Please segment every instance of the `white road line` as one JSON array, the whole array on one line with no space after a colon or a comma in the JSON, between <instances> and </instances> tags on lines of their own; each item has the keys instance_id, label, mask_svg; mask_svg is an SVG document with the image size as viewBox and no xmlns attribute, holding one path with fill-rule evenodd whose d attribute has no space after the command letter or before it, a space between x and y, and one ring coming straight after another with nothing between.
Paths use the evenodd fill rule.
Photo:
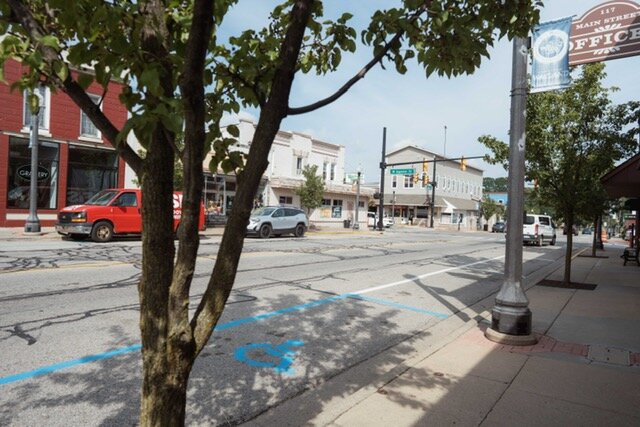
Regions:
<instances>
[{"instance_id":1,"label":"white road line","mask_svg":"<svg viewBox=\"0 0 640 427\"><path fill-rule=\"evenodd\" d=\"M363 294L373 292L384 289L408 283L413 282L418 279L422 279L428 277L452 271L458 270L469 267L475 265L485 263L496 260L501 259L505 257L505 255L497 257L479 261L459 266L447 268L428 273L423 274L415 277L394 282L387 284L364 289L359 291L350 292L350 294Z\"/></svg>"}]
</instances>

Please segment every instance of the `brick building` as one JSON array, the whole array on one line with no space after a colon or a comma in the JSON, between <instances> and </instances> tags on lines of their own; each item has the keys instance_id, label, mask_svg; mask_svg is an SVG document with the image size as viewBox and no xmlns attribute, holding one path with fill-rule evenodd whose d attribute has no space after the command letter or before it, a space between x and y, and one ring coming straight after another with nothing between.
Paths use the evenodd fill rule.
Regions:
<instances>
[{"instance_id":1,"label":"brick building","mask_svg":"<svg viewBox=\"0 0 640 427\"><path fill-rule=\"evenodd\" d=\"M41 96L41 108L39 116L38 181L38 215L41 225L48 226L55 224L58 211L66 206L83 202L101 189L124 186L125 164L88 118L66 94L41 87L39 91ZM15 61L6 61L5 66L5 82L0 82L0 178L0 223L0 227L23 226L28 215L29 202L31 153L29 146L30 126L30 113L25 94L17 90L11 91L9 86L21 76L22 65ZM116 82L111 82L104 96L102 87L94 83L86 90L117 128L122 128L127 119L127 111L118 98L123 86Z\"/></svg>"}]
</instances>

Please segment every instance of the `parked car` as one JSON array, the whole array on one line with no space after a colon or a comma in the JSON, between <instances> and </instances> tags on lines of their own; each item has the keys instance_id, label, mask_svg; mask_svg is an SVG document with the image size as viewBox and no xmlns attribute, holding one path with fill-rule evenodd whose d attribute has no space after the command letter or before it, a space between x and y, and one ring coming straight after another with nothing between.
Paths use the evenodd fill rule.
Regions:
<instances>
[{"instance_id":1,"label":"parked car","mask_svg":"<svg viewBox=\"0 0 640 427\"><path fill-rule=\"evenodd\" d=\"M585 228L582 230L582 234L585 235L591 235L592 233L592 229L590 228Z\"/></svg>"},{"instance_id":2,"label":"parked car","mask_svg":"<svg viewBox=\"0 0 640 427\"><path fill-rule=\"evenodd\" d=\"M377 227L378 223L378 215L374 212L368 212L368 226L373 228ZM383 226L386 228L390 228L393 224L393 220L390 218L384 215L383 220Z\"/></svg>"},{"instance_id":3,"label":"parked car","mask_svg":"<svg viewBox=\"0 0 640 427\"><path fill-rule=\"evenodd\" d=\"M492 229L491 231L494 232L502 233L506 232L506 223L502 222L496 222L497 223L493 224Z\"/></svg>"},{"instance_id":4,"label":"parked car","mask_svg":"<svg viewBox=\"0 0 640 427\"><path fill-rule=\"evenodd\" d=\"M296 237L303 237L309 226L309 221L307 215L300 209L292 207L270 206L266 206L255 209L251 214L247 230L247 235L256 235L262 238L268 238L273 235L278 236L285 234L292 234Z\"/></svg>"},{"instance_id":5,"label":"parked car","mask_svg":"<svg viewBox=\"0 0 640 427\"><path fill-rule=\"evenodd\" d=\"M115 235L138 235L142 233L142 193L140 189L131 189L117 188L102 190L82 204L67 206L58 213L58 221L55 226L56 231L60 234L75 240L80 240L90 236L94 242L110 242ZM173 192L173 227L176 232L181 222L183 194L179 192ZM204 211L204 206L201 202L199 217L198 229L202 231L206 229Z\"/></svg>"},{"instance_id":6,"label":"parked car","mask_svg":"<svg viewBox=\"0 0 640 427\"><path fill-rule=\"evenodd\" d=\"M523 230L523 244L535 244L538 246L542 246L546 241L551 245L555 245L556 241L556 226L551 217L547 215L531 214L526 214L524 219Z\"/></svg>"}]
</instances>

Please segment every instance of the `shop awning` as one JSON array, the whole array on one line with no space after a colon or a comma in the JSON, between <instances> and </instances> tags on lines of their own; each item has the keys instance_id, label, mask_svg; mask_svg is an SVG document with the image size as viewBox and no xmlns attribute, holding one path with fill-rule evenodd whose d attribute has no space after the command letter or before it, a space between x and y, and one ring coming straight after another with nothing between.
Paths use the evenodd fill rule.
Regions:
<instances>
[{"instance_id":1,"label":"shop awning","mask_svg":"<svg viewBox=\"0 0 640 427\"><path fill-rule=\"evenodd\" d=\"M606 192L613 197L640 197L640 153L638 153L602 177L601 180Z\"/></svg>"}]
</instances>

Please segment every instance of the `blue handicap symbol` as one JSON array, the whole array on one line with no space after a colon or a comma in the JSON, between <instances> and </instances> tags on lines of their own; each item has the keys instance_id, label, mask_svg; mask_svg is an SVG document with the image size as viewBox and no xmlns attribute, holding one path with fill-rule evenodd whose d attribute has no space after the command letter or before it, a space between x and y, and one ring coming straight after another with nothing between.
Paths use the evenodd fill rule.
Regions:
<instances>
[{"instance_id":1,"label":"blue handicap symbol","mask_svg":"<svg viewBox=\"0 0 640 427\"><path fill-rule=\"evenodd\" d=\"M290 368L293 363L293 357L296 352L290 348L304 345L304 342L300 340L289 340L279 345L274 345L270 343L255 343L236 348L234 352L235 359L254 367L267 368L271 368L280 373L284 373L290 375L294 373L294 369ZM254 350L262 350L266 355L280 359L280 362L256 360L249 357L248 353Z\"/></svg>"}]
</instances>

